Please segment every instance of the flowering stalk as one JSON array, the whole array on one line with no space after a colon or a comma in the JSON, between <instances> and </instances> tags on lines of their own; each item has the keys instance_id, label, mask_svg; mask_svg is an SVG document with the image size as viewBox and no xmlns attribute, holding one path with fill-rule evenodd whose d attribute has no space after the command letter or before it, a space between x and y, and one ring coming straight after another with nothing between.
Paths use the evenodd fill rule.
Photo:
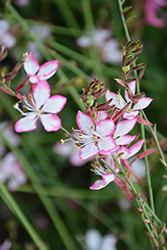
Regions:
<instances>
[{"instance_id":1,"label":"flowering stalk","mask_svg":"<svg viewBox=\"0 0 167 250\"><path fill-rule=\"evenodd\" d=\"M161 249L166 249L161 241L161 238L159 237L163 237L161 233L160 233L161 235L159 236L156 231L156 228L160 227L163 225L159 220L159 218L157 221L157 216L154 217L154 211L151 212L151 210L148 205L146 206L146 201L141 198L139 193L136 190L132 183L128 177L126 177L127 181L133 192L134 196L134 198L139 208L138 209L139 212L141 212L141 216L143 221L145 225L148 230L149 234L148 236L152 238L154 244L158 250L161 245ZM148 209L149 207L149 213L150 211L154 218L159 224L160 222L160 225L156 225L155 222L153 222L151 221L145 208L145 205L147 208ZM122 166L116 157L113 154L113 157L116 162L119 166L120 169L124 176L126 174ZM167 231L165 230L164 231L167 235ZM105 161L104 163L106 164ZM154 229L155 227L155 230L152 229Z\"/></svg>"},{"instance_id":2,"label":"flowering stalk","mask_svg":"<svg viewBox=\"0 0 167 250\"><path fill-rule=\"evenodd\" d=\"M155 211L153 197L152 187L151 183L151 179L149 171L148 160L146 155L145 159L145 163L147 176L148 185L148 189L150 200L151 207L153 211ZM121 18L125 33L125 35L127 39L128 43L129 42L131 41L129 33L126 22L124 16L125 15L121 12L123 11L121 2L122 1L118 0L119 9L121 14ZM140 87L138 79L137 72L138 71L134 70L134 75L136 79L137 85L137 92L139 95L140 91ZM145 139L145 133L143 124L139 125L141 126L141 134L143 139ZM146 151L147 149L145 143L143 146L143 150ZM134 60L133 66L134 66L135 68L136 64ZM152 129L150 125L149 127Z\"/></svg>"}]
</instances>

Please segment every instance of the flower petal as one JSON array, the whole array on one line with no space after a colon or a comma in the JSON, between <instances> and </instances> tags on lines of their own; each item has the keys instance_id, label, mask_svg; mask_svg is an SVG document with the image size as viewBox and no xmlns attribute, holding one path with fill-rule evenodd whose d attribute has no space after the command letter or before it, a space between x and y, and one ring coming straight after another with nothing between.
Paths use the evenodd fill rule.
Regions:
<instances>
[{"instance_id":1,"label":"flower petal","mask_svg":"<svg viewBox=\"0 0 167 250\"><path fill-rule=\"evenodd\" d=\"M111 182L114 181L115 177L115 175L113 174L104 174L106 175L102 175L102 179L100 180L98 180L92 184L92 186L88 187L93 190L98 190L105 187L107 185Z\"/></svg>"},{"instance_id":2,"label":"flower petal","mask_svg":"<svg viewBox=\"0 0 167 250\"><path fill-rule=\"evenodd\" d=\"M127 104L124 100L120 94L116 94L112 92L109 91L106 95L106 99L107 101L112 98L113 99L109 105L116 105L117 108L120 109L124 108L126 105Z\"/></svg>"},{"instance_id":3,"label":"flower petal","mask_svg":"<svg viewBox=\"0 0 167 250\"><path fill-rule=\"evenodd\" d=\"M39 76L35 75L30 75L29 80L31 83L36 83L40 81Z\"/></svg>"},{"instance_id":4,"label":"flower petal","mask_svg":"<svg viewBox=\"0 0 167 250\"><path fill-rule=\"evenodd\" d=\"M30 131L36 129L37 125L36 121L35 123L35 118L36 114L33 115L24 117L25 118L22 118L16 122L15 127L15 131L19 133L22 132L26 131Z\"/></svg>"},{"instance_id":5,"label":"flower petal","mask_svg":"<svg viewBox=\"0 0 167 250\"><path fill-rule=\"evenodd\" d=\"M80 47L83 48L87 48L91 46L92 44L92 40L89 36L85 35L84 35L80 37L76 40L76 44Z\"/></svg>"},{"instance_id":6,"label":"flower petal","mask_svg":"<svg viewBox=\"0 0 167 250\"><path fill-rule=\"evenodd\" d=\"M142 140L140 140L132 146L129 148L130 152L130 154L128 158L132 156L138 152L142 147L144 140L143 138Z\"/></svg>"},{"instance_id":7,"label":"flower petal","mask_svg":"<svg viewBox=\"0 0 167 250\"><path fill-rule=\"evenodd\" d=\"M59 61L57 60L53 60L55 61L50 61L45 63L39 67L38 76L43 76L39 78L41 79L39 80L44 80L45 78L45 80L49 78L54 75L57 70L57 69L59 65Z\"/></svg>"},{"instance_id":8,"label":"flower petal","mask_svg":"<svg viewBox=\"0 0 167 250\"><path fill-rule=\"evenodd\" d=\"M36 105L36 107L37 109L41 107L47 100L50 96L50 88L48 83L46 83L48 82L44 80L39 82L38 83L35 87L34 90L34 98Z\"/></svg>"},{"instance_id":9,"label":"flower petal","mask_svg":"<svg viewBox=\"0 0 167 250\"><path fill-rule=\"evenodd\" d=\"M42 123L44 127L47 132L55 131L59 130L61 126L61 122L60 118L56 115L50 114L43 114L45 115L40 115L40 118Z\"/></svg>"},{"instance_id":10,"label":"flower petal","mask_svg":"<svg viewBox=\"0 0 167 250\"><path fill-rule=\"evenodd\" d=\"M100 150L100 154L108 154L116 150L117 148L117 146L115 140L110 136L103 138L98 140L98 146Z\"/></svg>"},{"instance_id":11,"label":"flower petal","mask_svg":"<svg viewBox=\"0 0 167 250\"><path fill-rule=\"evenodd\" d=\"M149 107L149 105L153 99L151 98L144 97L144 98L139 99L137 103L134 105L133 110L140 110L146 108L148 105Z\"/></svg>"},{"instance_id":12,"label":"flower petal","mask_svg":"<svg viewBox=\"0 0 167 250\"><path fill-rule=\"evenodd\" d=\"M89 134L90 134L90 128L93 127L95 126L93 125L95 125L93 120L92 118L81 111L78 111L76 119L77 124L80 129L83 130Z\"/></svg>"},{"instance_id":13,"label":"flower petal","mask_svg":"<svg viewBox=\"0 0 167 250\"><path fill-rule=\"evenodd\" d=\"M39 64L38 62L32 54L30 53L25 59L23 58L24 63L23 64L25 70L27 74L32 75L33 75L37 72L39 68Z\"/></svg>"},{"instance_id":14,"label":"flower petal","mask_svg":"<svg viewBox=\"0 0 167 250\"><path fill-rule=\"evenodd\" d=\"M101 249L102 250L116 250L116 247L115 246L117 242L117 237L115 235L111 234L107 235L106 234L103 238Z\"/></svg>"},{"instance_id":15,"label":"flower petal","mask_svg":"<svg viewBox=\"0 0 167 250\"><path fill-rule=\"evenodd\" d=\"M126 145L132 142L135 138L135 136L125 135L120 136L118 139L115 140L117 145Z\"/></svg>"},{"instance_id":16,"label":"flower petal","mask_svg":"<svg viewBox=\"0 0 167 250\"><path fill-rule=\"evenodd\" d=\"M132 119L130 120L124 120L118 123L118 126L117 124L116 129L114 134L114 138L117 138L119 136L125 135L131 131L135 125L137 120L138 119Z\"/></svg>"},{"instance_id":17,"label":"flower petal","mask_svg":"<svg viewBox=\"0 0 167 250\"><path fill-rule=\"evenodd\" d=\"M128 119L134 119L139 113L139 111L133 111L129 112L126 112L123 114L123 118Z\"/></svg>"},{"instance_id":18,"label":"flower petal","mask_svg":"<svg viewBox=\"0 0 167 250\"><path fill-rule=\"evenodd\" d=\"M97 122L106 118L108 115L106 111L99 111L97 114L96 120Z\"/></svg>"},{"instance_id":19,"label":"flower petal","mask_svg":"<svg viewBox=\"0 0 167 250\"><path fill-rule=\"evenodd\" d=\"M67 101L67 98L60 95L55 95L51 97L47 99L47 100L42 109L43 112L57 113L61 111L62 110L64 106Z\"/></svg>"},{"instance_id":20,"label":"flower petal","mask_svg":"<svg viewBox=\"0 0 167 250\"><path fill-rule=\"evenodd\" d=\"M113 134L115 129L115 125L113 121L111 120L101 120L97 123L96 130L98 134L105 137L106 136Z\"/></svg>"},{"instance_id":21,"label":"flower petal","mask_svg":"<svg viewBox=\"0 0 167 250\"><path fill-rule=\"evenodd\" d=\"M119 148L116 153L117 153L117 156L121 154L122 152L123 154L119 157L122 159L128 159L130 156L131 151L127 148L122 146L122 147Z\"/></svg>"},{"instance_id":22,"label":"flower petal","mask_svg":"<svg viewBox=\"0 0 167 250\"><path fill-rule=\"evenodd\" d=\"M80 149L79 156L81 159L87 159L95 155L99 152L99 150L96 145L95 145L93 141L91 142L93 143L88 144Z\"/></svg>"}]
</instances>

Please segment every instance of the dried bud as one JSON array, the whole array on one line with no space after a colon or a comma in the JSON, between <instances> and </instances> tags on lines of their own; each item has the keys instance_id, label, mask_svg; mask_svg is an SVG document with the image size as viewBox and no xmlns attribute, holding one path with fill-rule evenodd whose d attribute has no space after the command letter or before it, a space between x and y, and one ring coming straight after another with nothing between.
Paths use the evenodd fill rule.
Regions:
<instances>
[{"instance_id":1,"label":"dried bud","mask_svg":"<svg viewBox=\"0 0 167 250\"><path fill-rule=\"evenodd\" d=\"M131 41L129 42L125 45L126 51L126 57L139 54L140 53L141 53L143 45L141 45L140 41L134 42L135 41Z\"/></svg>"},{"instance_id":2,"label":"dried bud","mask_svg":"<svg viewBox=\"0 0 167 250\"><path fill-rule=\"evenodd\" d=\"M94 79L94 81L90 82L90 84L84 89L83 90L83 94L81 95L83 103L86 107L92 107L94 103L94 100L101 97L101 96L105 95L108 91L109 90L105 88L105 86L104 82L102 82L98 79Z\"/></svg>"}]
</instances>

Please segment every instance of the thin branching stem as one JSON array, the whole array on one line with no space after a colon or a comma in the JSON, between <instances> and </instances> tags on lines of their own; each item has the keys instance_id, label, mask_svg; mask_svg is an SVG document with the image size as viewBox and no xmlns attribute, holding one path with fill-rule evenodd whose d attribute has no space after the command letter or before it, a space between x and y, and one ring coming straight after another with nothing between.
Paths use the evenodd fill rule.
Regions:
<instances>
[{"instance_id":1,"label":"thin branching stem","mask_svg":"<svg viewBox=\"0 0 167 250\"><path fill-rule=\"evenodd\" d=\"M150 174L149 169L148 159L149 158L145 157L145 164L147 176L148 188L149 195L151 208L152 208L153 212L155 212L154 201L153 196L153 192L152 187ZM128 42L131 40L130 37L127 25L125 20L124 15L122 12L123 11L122 7L121 2L120 0L117 0L118 2L121 18L125 33L126 38ZM134 74L134 75L136 79L137 90L137 94L141 93L140 92L140 87L137 74L137 72L135 69ZM141 133L142 139L145 139L145 133L144 126L145 125L141 124ZM145 151L147 150L146 145L145 143L143 146L143 150ZM133 66L136 66L136 64L134 61ZM140 113L141 115L141 112Z\"/></svg>"}]
</instances>

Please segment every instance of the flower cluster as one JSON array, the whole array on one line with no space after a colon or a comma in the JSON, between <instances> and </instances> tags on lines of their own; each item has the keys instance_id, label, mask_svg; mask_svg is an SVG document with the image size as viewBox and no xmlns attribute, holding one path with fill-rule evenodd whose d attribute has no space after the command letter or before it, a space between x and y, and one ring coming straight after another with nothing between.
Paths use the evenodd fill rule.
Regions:
<instances>
[{"instance_id":1,"label":"flower cluster","mask_svg":"<svg viewBox=\"0 0 167 250\"><path fill-rule=\"evenodd\" d=\"M53 76L56 72L59 65L58 60L50 61L40 66L38 62L35 58L30 52L30 54L26 53L23 58L22 63L25 70L27 74L27 78L21 83L16 87L15 94L9 87L6 91L5 87L1 87L2 90L8 94L17 96L21 100L15 104L14 108L18 110L24 117L17 121L15 125L15 131L18 132L30 131L37 128L37 120L39 119L43 125L46 131L50 132L51 131L56 131L60 129L61 125L61 120L56 114L62 110L67 101L66 97L59 95L55 95L51 96L50 86L46 80ZM20 67L16 70L16 65L15 70L4 77L4 80L8 79L8 86L9 86L9 82L14 76L18 71ZM23 96L18 92L28 84L30 81L30 91ZM23 108L29 112L24 112L19 106L19 102L24 102Z\"/></svg>"},{"instance_id":2,"label":"flower cluster","mask_svg":"<svg viewBox=\"0 0 167 250\"><path fill-rule=\"evenodd\" d=\"M147 107L151 103L152 99L144 96L135 95L136 85L136 81L129 82L124 92L125 98L122 97L120 93L116 94L106 89L104 83L99 82L96 78L87 88L83 90L82 99L82 103L85 105L86 113L79 110L76 117L76 122L79 129L74 129L75 135L67 140L68 141L72 140L77 148L78 146L78 154L80 159L84 160L88 160L94 156L96 162L92 164L93 168L92 171L96 174L101 176L101 179L96 181L93 185L90 186L90 189L97 190L104 187L113 181L120 187L129 198L133 199L132 194L127 184L126 179L120 180L119 175L121 174L121 170L118 164L122 164L123 168L128 174L129 178L132 174L134 178L140 181L139 177L133 172L131 165L128 160L133 156L134 157L140 150L144 142L144 139L138 140L138 134L134 135L129 134L132 130L137 122L147 124L147 121L140 117L139 111ZM96 99L105 95L107 100L101 104L95 102ZM106 164L102 164L101 160L105 160ZM142 157L148 153L146 152Z\"/></svg>"}]
</instances>

